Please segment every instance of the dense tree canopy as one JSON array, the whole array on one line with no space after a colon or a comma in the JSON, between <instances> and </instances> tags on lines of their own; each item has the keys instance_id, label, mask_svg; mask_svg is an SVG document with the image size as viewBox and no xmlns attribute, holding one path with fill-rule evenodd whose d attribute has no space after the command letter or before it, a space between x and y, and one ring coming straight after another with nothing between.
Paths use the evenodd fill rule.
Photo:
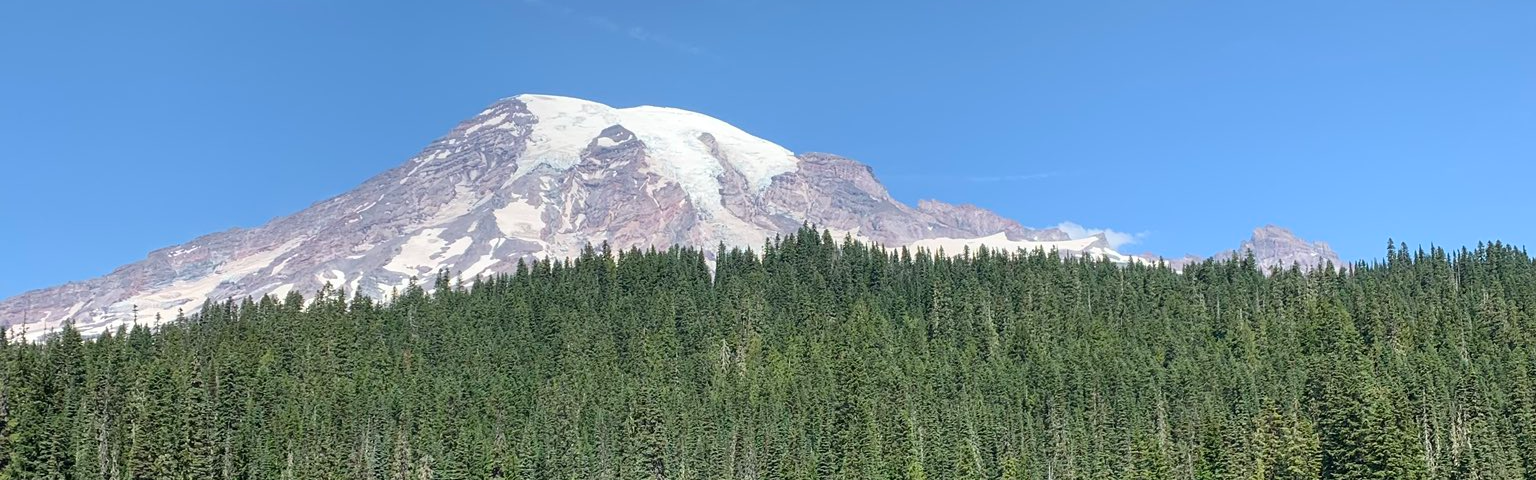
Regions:
<instances>
[{"instance_id":1,"label":"dense tree canopy","mask_svg":"<svg viewBox=\"0 0 1536 480\"><path fill-rule=\"evenodd\" d=\"M137 326L87 341L68 327L42 343L0 342L0 479L712 479L716 478L1085 479L1536 479L1536 391L1532 385L1536 263L1525 251L1494 243L1454 252L1390 247L1384 261L1335 270L1259 272L1251 258L1206 262L1183 270L1032 253L979 250L956 256L887 250L805 229L755 251L719 250L713 272L703 252L686 248L615 254L598 247L575 259L521 264L516 272L463 285L441 275L430 293L415 285L383 303L326 288L315 295L220 302L156 330Z\"/></svg>"}]
</instances>

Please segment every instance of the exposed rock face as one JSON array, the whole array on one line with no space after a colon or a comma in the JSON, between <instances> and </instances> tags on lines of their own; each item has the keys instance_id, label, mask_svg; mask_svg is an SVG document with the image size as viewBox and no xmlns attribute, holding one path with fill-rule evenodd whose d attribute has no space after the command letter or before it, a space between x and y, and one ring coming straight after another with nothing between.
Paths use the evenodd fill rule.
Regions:
<instances>
[{"instance_id":1,"label":"exposed rock face","mask_svg":"<svg viewBox=\"0 0 1536 480\"><path fill-rule=\"evenodd\" d=\"M198 308L206 300L314 292L325 284L379 298L444 268L465 279L512 271L520 259L559 258L576 255L585 245L609 242L615 249L680 244L709 248L719 244L757 248L772 235L787 233L807 223L889 246L912 245L953 250L983 244L1004 248L1041 248L1105 256L1132 262L1096 238L1072 239L1057 229L1033 230L978 207L923 200L915 209L892 198L866 165L833 154L796 154L706 115L659 107L616 108L572 98L525 95L502 100L458 126L400 166L376 176L351 191L256 228L215 233L154 252L103 277L30 292L0 302L0 324L35 338L71 319L88 335L133 322L152 324Z\"/></svg>"},{"instance_id":2,"label":"exposed rock face","mask_svg":"<svg viewBox=\"0 0 1536 480\"><path fill-rule=\"evenodd\" d=\"M1004 218L990 211L969 204L955 205L932 200L919 200L918 210L938 218L946 219L962 230L974 231L1005 232L1010 240L1051 241L1065 241L1071 239L1066 233L1056 228L1037 230L1027 229L1014 220Z\"/></svg>"},{"instance_id":3,"label":"exposed rock face","mask_svg":"<svg viewBox=\"0 0 1536 480\"><path fill-rule=\"evenodd\" d=\"M1337 268L1347 267L1325 242L1310 242L1298 237L1288 229L1273 225L1268 225L1254 229L1251 239L1243 241L1237 249L1220 252L1209 258L1220 260L1236 257L1240 258L1247 255L1251 252L1259 269L1268 273L1277 269L1287 269L1294 265L1306 270L1323 267L1330 264ZM1192 255L1177 259L1167 260L1168 264L1177 270L1189 264L1203 262L1205 258ZM1145 259L1151 254L1144 254Z\"/></svg>"},{"instance_id":4,"label":"exposed rock face","mask_svg":"<svg viewBox=\"0 0 1536 480\"><path fill-rule=\"evenodd\" d=\"M1304 269L1318 268L1330 263L1337 268L1344 266L1337 254L1323 241L1309 242L1296 236L1288 229L1272 225L1267 225L1255 229L1250 239L1243 242L1236 251L1228 251L1217 254L1215 258L1225 258L1235 255L1241 256L1252 252L1261 270L1284 269L1297 264Z\"/></svg>"}]
</instances>

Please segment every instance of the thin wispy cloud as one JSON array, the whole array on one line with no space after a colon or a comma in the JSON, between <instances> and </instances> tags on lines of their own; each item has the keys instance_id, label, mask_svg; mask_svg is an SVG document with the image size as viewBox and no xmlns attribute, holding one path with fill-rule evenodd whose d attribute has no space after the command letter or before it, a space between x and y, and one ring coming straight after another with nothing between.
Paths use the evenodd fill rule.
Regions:
<instances>
[{"instance_id":1,"label":"thin wispy cloud","mask_svg":"<svg viewBox=\"0 0 1536 480\"><path fill-rule=\"evenodd\" d=\"M521 0L522 4L544 11L551 14L576 20L598 29L635 40L686 54L700 56L711 56L706 50L699 46L669 37L638 25L626 25L604 16L585 14L566 5L558 5L545 0Z\"/></svg>"}]
</instances>

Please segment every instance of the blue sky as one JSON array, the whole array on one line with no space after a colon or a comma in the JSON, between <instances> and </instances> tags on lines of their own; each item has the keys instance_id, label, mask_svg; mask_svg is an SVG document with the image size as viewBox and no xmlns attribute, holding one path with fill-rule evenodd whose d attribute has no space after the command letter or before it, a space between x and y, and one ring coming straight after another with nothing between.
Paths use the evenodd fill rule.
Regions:
<instances>
[{"instance_id":1,"label":"blue sky","mask_svg":"<svg viewBox=\"0 0 1536 480\"><path fill-rule=\"evenodd\" d=\"M103 2L58 0L0 3L0 266L0 296L107 273L156 249L230 227L252 227L329 197L405 160L437 136L498 98L526 92L570 95L618 106L666 105L708 113L794 150L838 153L870 164L896 197L979 204L1034 227L1070 221L1139 235L1124 251L1207 254L1234 246L1256 226L1272 222L1330 243L1346 258L1376 258L1389 237L1415 244L1466 245L1489 239L1536 245L1531 196L1536 173L1536 1L880 2L758 0L345 2L312 0Z\"/></svg>"}]
</instances>

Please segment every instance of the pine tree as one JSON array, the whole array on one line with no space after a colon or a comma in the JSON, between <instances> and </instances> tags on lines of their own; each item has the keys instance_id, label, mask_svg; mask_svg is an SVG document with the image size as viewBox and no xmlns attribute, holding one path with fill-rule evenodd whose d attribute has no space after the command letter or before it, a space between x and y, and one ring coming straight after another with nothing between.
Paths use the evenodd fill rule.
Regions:
<instances>
[{"instance_id":1,"label":"pine tree","mask_svg":"<svg viewBox=\"0 0 1536 480\"><path fill-rule=\"evenodd\" d=\"M1294 414L1283 414L1271 405L1257 420L1252 444L1256 458L1256 478L1267 480L1310 480L1319 478L1320 471L1318 443L1309 421Z\"/></svg>"},{"instance_id":2,"label":"pine tree","mask_svg":"<svg viewBox=\"0 0 1536 480\"><path fill-rule=\"evenodd\" d=\"M1048 252L965 251L958 257L864 245L808 228L752 251L715 249L713 277L704 252L686 248L613 251L596 247L579 258L525 261L512 273L464 282L443 273L379 302L337 291L208 303L180 321L84 339L68 327L35 344L0 337L0 479L65 478L501 478L1163 478L1236 479L1533 478L1531 312L1536 310L1536 263L1526 251L1495 243L1457 251L1412 252L1394 242L1385 261L1332 270L1259 272L1245 259L1204 262L1181 270L1061 257Z\"/></svg>"}]
</instances>

